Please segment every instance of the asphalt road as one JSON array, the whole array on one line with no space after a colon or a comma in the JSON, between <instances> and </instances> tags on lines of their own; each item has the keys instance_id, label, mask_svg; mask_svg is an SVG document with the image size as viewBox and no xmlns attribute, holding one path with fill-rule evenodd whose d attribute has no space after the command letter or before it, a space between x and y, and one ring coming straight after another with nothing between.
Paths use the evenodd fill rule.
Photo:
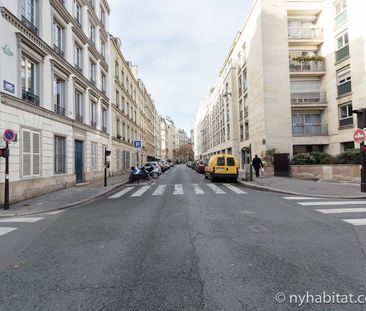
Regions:
<instances>
[{"instance_id":1,"label":"asphalt road","mask_svg":"<svg viewBox=\"0 0 366 311\"><path fill-rule=\"evenodd\" d=\"M356 295L366 294L366 263L362 228L343 221L341 217L320 213L312 206L303 206L295 199L286 199L278 194L245 189L236 184L212 184L186 166L177 166L159 179L147 184L125 187L96 201L56 214L44 214L32 216L42 218L30 223L14 219L12 223L0 223L0 234L3 226L20 229L0 236L0 311L41 310L71 310L166 311L177 310L204 311L269 310L366 310L366 304L325 304L305 303L299 307L301 297L295 302L295 295L306 295L310 303L312 296L325 294ZM280 292L277 298L283 299L282 292L286 297L285 303L276 303L275 296ZM290 304L290 295L294 295Z\"/></svg>"}]
</instances>

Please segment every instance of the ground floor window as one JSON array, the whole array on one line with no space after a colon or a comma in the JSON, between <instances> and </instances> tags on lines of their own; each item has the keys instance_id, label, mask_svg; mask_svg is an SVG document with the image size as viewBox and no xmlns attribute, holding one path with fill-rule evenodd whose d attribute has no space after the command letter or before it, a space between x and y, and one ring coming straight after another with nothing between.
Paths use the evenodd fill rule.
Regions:
<instances>
[{"instance_id":1,"label":"ground floor window","mask_svg":"<svg viewBox=\"0 0 366 311\"><path fill-rule=\"evenodd\" d=\"M343 151L346 151L355 149L355 143L352 141L348 142L345 142L341 144Z\"/></svg>"},{"instance_id":2,"label":"ground floor window","mask_svg":"<svg viewBox=\"0 0 366 311\"><path fill-rule=\"evenodd\" d=\"M59 136L55 136L54 141L54 166L55 174L62 174L66 173L66 138L64 137Z\"/></svg>"},{"instance_id":3,"label":"ground floor window","mask_svg":"<svg viewBox=\"0 0 366 311\"><path fill-rule=\"evenodd\" d=\"M297 146L293 146L293 153L296 154L303 153L320 152L324 152L324 145L295 145Z\"/></svg>"},{"instance_id":4,"label":"ground floor window","mask_svg":"<svg viewBox=\"0 0 366 311\"><path fill-rule=\"evenodd\" d=\"M23 129L22 134L22 177L35 176L40 176L40 134L39 132Z\"/></svg>"},{"instance_id":5,"label":"ground floor window","mask_svg":"<svg viewBox=\"0 0 366 311\"><path fill-rule=\"evenodd\" d=\"M91 143L91 165L92 171L96 171L97 169L97 163L98 165L97 161L98 157L97 156L97 144L95 143Z\"/></svg>"}]
</instances>

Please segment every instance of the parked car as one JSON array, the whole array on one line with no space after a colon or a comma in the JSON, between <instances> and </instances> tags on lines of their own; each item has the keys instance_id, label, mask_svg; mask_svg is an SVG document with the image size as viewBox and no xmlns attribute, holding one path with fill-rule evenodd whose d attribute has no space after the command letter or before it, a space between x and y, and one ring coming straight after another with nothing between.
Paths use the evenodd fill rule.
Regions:
<instances>
[{"instance_id":1,"label":"parked car","mask_svg":"<svg viewBox=\"0 0 366 311\"><path fill-rule=\"evenodd\" d=\"M208 161L206 160L201 160L199 161L198 161L196 165L195 170L200 173L205 173L205 168L207 167L208 163Z\"/></svg>"},{"instance_id":2,"label":"parked car","mask_svg":"<svg viewBox=\"0 0 366 311\"><path fill-rule=\"evenodd\" d=\"M160 163L159 164L162 170L162 172L165 172L169 168L166 162L167 161L162 160L158 162Z\"/></svg>"},{"instance_id":3,"label":"parked car","mask_svg":"<svg viewBox=\"0 0 366 311\"><path fill-rule=\"evenodd\" d=\"M188 161L186 164L187 167L191 167L192 161Z\"/></svg>"},{"instance_id":4,"label":"parked car","mask_svg":"<svg viewBox=\"0 0 366 311\"><path fill-rule=\"evenodd\" d=\"M218 179L225 180L230 180L236 182L238 177L239 171L238 163L236 159L233 155L227 154L218 154L211 157L205 170L205 178L209 179L213 182Z\"/></svg>"},{"instance_id":5,"label":"parked car","mask_svg":"<svg viewBox=\"0 0 366 311\"><path fill-rule=\"evenodd\" d=\"M153 167L153 171L157 173L158 175L162 174L162 170L159 164L157 163L159 162L154 161L152 162L147 162L145 165L145 167Z\"/></svg>"}]
</instances>

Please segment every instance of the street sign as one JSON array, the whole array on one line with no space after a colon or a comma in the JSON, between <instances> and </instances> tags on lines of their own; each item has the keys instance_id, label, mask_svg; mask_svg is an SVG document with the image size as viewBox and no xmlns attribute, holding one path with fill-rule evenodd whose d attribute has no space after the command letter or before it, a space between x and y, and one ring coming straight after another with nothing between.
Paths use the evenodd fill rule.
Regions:
<instances>
[{"instance_id":1,"label":"street sign","mask_svg":"<svg viewBox=\"0 0 366 311\"><path fill-rule=\"evenodd\" d=\"M135 149L141 149L142 146L141 141L134 141L133 144Z\"/></svg>"},{"instance_id":2,"label":"street sign","mask_svg":"<svg viewBox=\"0 0 366 311\"><path fill-rule=\"evenodd\" d=\"M361 129L359 129L354 132L354 141L357 143L363 143L365 140L365 131Z\"/></svg>"},{"instance_id":3,"label":"street sign","mask_svg":"<svg viewBox=\"0 0 366 311\"><path fill-rule=\"evenodd\" d=\"M15 132L11 129L6 129L3 134L3 137L5 141L9 142L13 142L15 139Z\"/></svg>"}]
</instances>

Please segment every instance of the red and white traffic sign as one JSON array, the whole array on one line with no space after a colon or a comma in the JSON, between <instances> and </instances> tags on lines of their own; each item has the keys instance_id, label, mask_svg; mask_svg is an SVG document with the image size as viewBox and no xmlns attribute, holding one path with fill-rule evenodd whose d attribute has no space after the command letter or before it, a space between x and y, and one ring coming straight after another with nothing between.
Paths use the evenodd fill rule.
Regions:
<instances>
[{"instance_id":1,"label":"red and white traffic sign","mask_svg":"<svg viewBox=\"0 0 366 311\"><path fill-rule=\"evenodd\" d=\"M9 142L13 142L15 139L15 132L11 129L6 129L3 133L3 137L5 141Z\"/></svg>"},{"instance_id":2,"label":"red and white traffic sign","mask_svg":"<svg viewBox=\"0 0 366 311\"><path fill-rule=\"evenodd\" d=\"M360 129L359 129L355 131L354 136L354 141L357 143L362 143L364 142L366 137L365 132L364 130Z\"/></svg>"}]
</instances>

